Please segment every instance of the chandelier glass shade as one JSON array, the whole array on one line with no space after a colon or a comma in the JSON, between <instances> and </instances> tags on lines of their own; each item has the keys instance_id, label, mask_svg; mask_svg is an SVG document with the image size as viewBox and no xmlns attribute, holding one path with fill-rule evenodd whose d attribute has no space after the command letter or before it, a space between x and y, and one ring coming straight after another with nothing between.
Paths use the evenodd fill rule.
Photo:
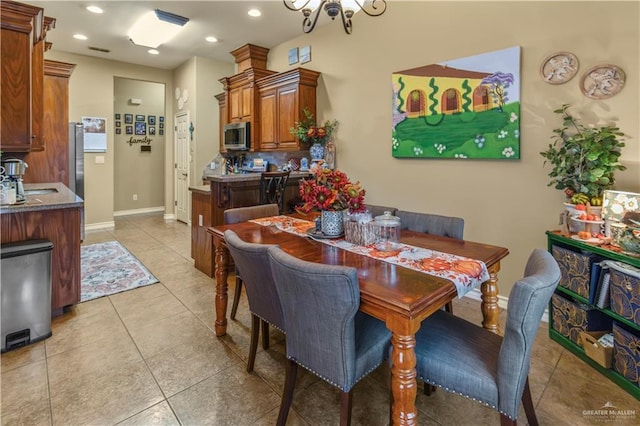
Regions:
<instances>
[{"instance_id":1,"label":"chandelier glass shade","mask_svg":"<svg viewBox=\"0 0 640 426\"><path fill-rule=\"evenodd\" d=\"M333 20L340 16L344 29L347 34L351 34L353 29L351 19L355 13L362 11L369 16L381 16L386 10L386 0L287 0L283 0L284 4L289 10L302 12L303 16L303 22L302 26L305 33L310 33L315 27L322 10Z\"/></svg>"}]
</instances>

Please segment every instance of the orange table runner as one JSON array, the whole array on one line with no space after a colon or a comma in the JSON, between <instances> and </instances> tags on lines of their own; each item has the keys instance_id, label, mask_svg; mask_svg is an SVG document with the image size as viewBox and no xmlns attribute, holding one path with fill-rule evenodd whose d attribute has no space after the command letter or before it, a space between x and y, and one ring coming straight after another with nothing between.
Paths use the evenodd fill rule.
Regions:
<instances>
[{"instance_id":1,"label":"orange table runner","mask_svg":"<svg viewBox=\"0 0 640 426\"><path fill-rule=\"evenodd\" d=\"M321 239L313 238L317 241L349 251L422 272L450 280L456 287L459 298L473 289L478 287L490 278L486 265L482 261L400 243L397 243L392 251L381 251L376 248L375 243L365 246L361 246L348 242L342 238L332 239ZM274 226L283 231L295 234L304 237L309 237L307 230L316 228L314 222L287 216L275 216L251 220L249 221L263 226Z\"/></svg>"}]
</instances>

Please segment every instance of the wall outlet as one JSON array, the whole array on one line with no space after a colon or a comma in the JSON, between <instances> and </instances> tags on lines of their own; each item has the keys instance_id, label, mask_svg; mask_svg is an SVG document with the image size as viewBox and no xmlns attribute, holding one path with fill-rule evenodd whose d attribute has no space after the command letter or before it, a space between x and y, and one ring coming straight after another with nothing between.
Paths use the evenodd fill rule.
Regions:
<instances>
[{"instance_id":1,"label":"wall outlet","mask_svg":"<svg viewBox=\"0 0 640 426\"><path fill-rule=\"evenodd\" d=\"M132 199L134 200L132 201L136 201L138 200L138 196L137 194L133 194Z\"/></svg>"},{"instance_id":2,"label":"wall outlet","mask_svg":"<svg viewBox=\"0 0 640 426\"><path fill-rule=\"evenodd\" d=\"M95 164L105 164L105 157L103 156L96 156L95 159Z\"/></svg>"}]
</instances>

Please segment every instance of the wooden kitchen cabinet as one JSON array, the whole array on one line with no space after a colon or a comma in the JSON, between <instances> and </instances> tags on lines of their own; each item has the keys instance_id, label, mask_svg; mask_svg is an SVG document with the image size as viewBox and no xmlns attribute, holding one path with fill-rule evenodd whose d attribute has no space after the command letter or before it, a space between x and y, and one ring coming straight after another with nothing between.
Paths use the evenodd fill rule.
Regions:
<instances>
[{"instance_id":1,"label":"wooden kitchen cabinet","mask_svg":"<svg viewBox=\"0 0 640 426\"><path fill-rule=\"evenodd\" d=\"M290 129L299 121L304 118L303 108L307 108L315 117L316 109L316 94L317 80L320 73L302 68L298 68L287 72L275 74L264 78L256 82L259 89L259 111L260 141L257 150L266 151L281 150L285 151L298 150L305 147L301 147L299 141L291 134Z\"/></svg>"},{"instance_id":2,"label":"wooden kitchen cabinet","mask_svg":"<svg viewBox=\"0 0 640 426\"><path fill-rule=\"evenodd\" d=\"M200 190L191 188L192 195L191 246L191 256L194 260L194 265L197 269L211 277L214 275L214 271L212 259L212 247L211 235L207 234L207 229L211 224L211 209L212 205L211 200L211 191L209 187L207 190Z\"/></svg>"},{"instance_id":3,"label":"wooden kitchen cabinet","mask_svg":"<svg viewBox=\"0 0 640 426\"><path fill-rule=\"evenodd\" d=\"M31 152L26 155L24 159L29 165L29 170L24 176L24 183L53 182L61 182L68 186L70 174L69 151L69 124L68 101L69 81L71 74L75 68L75 64L49 60L45 60L44 68L45 72L43 102L44 107L42 137L44 150L39 150L32 148Z\"/></svg>"},{"instance_id":4,"label":"wooden kitchen cabinet","mask_svg":"<svg viewBox=\"0 0 640 426\"><path fill-rule=\"evenodd\" d=\"M2 91L0 95L1 105L0 150L7 152L29 152L32 148L43 149L42 131L43 127L43 118L44 52L46 43L44 39L47 29L53 27L55 20L44 16L44 9L7 0L1 2L1 38L0 47L2 59L0 63Z\"/></svg>"}]
</instances>

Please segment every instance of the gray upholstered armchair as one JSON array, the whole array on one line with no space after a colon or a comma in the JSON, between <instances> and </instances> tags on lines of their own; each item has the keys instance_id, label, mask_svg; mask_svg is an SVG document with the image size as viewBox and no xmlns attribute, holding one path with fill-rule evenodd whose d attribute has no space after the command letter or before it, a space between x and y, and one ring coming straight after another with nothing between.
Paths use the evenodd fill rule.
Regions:
<instances>
[{"instance_id":1,"label":"gray upholstered armchair","mask_svg":"<svg viewBox=\"0 0 640 426\"><path fill-rule=\"evenodd\" d=\"M267 204L263 205L259 205L235 208L225 210L223 214L224 224L233 224L243 222L253 219L265 217L275 216L279 214L279 208L278 204ZM236 268L236 274L234 294L230 316L231 319L235 319L241 295L243 283L241 275Z\"/></svg>"},{"instance_id":2,"label":"gray upholstered armchair","mask_svg":"<svg viewBox=\"0 0 640 426\"><path fill-rule=\"evenodd\" d=\"M352 387L361 379L381 364L387 356L391 335L384 323L359 311L360 297L356 268L315 263L303 261L289 255L277 247L271 247L269 251L272 270L282 307L287 335L286 350L287 360L285 386L277 425L284 425L292 402L298 364L342 391L341 400L340 425L348 425L350 421Z\"/></svg>"},{"instance_id":3,"label":"gray upholstered armchair","mask_svg":"<svg viewBox=\"0 0 640 426\"><path fill-rule=\"evenodd\" d=\"M268 349L269 323L284 332L285 329L282 312L271 270L270 261L268 254L268 249L276 246L250 243L243 242L234 231L227 230L224 235L228 248L237 268L242 275L246 289L249 306L252 315L251 340L247 368L248 373L253 371L257 348L259 329L262 322L263 348Z\"/></svg>"},{"instance_id":4,"label":"gray upholstered armchair","mask_svg":"<svg viewBox=\"0 0 640 426\"><path fill-rule=\"evenodd\" d=\"M504 337L499 336L465 320L440 310L424 321L416 337L416 369L418 378L428 383L475 400L500 412L502 425L515 425L521 399L530 425L538 425L533 405L528 380L531 353L536 333L544 311L560 279L560 270L554 258L545 250L535 249L530 256L525 269L525 276L515 283L509 297Z\"/></svg>"}]
</instances>

